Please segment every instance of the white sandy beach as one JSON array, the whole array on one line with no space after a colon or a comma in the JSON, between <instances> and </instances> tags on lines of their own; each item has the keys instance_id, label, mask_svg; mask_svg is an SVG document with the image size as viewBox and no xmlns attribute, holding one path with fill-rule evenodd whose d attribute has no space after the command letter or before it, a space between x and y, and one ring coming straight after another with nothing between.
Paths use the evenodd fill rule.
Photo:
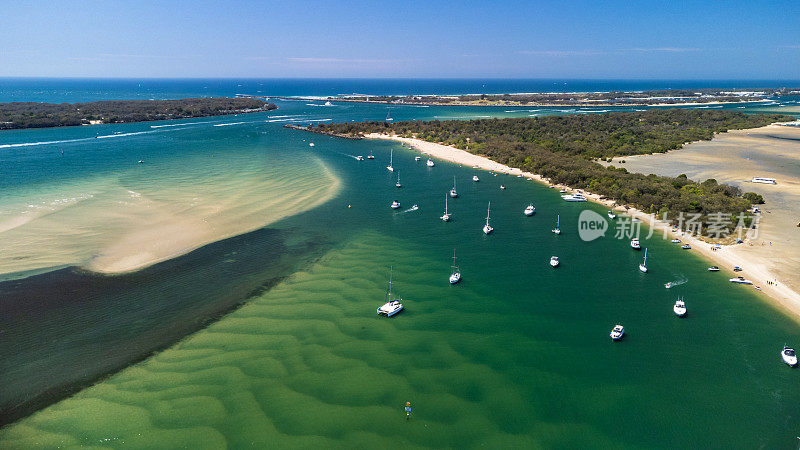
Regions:
<instances>
[{"instance_id":1,"label":"white sandy beach","mask_svg":"<svg viewBox=\"0 0 800 450\"><path fill-rule=\"evenodd\" d=\"M582 191L590 200L621 211L648 224L654 223L655 233L663 233L670 239L676 237L692 246L692 251L699 253L732 276L734 266L742 266L745 272L735 273L749 279L772 299L770 303L800 320L800 228L795 227L800 219L800 176L791 177L781 172L778 186L749 184L742 190L763 193L768 200L757 237L738 245L727 245L714 252L711 244L681 232L673 232L671 226L654 221L651 215L632 208L623 208L612 201L604 200L597 195ZM692 179L701 180L714 177L720 182L742 181L757 176L778 177L776 172L762 168L749 170L737 160L754 161L722 149L735 146L741 151L790 154L800 161L800 141L789 140L795 137L800 138L800 129L775 125L758 129L734 131L719 135L712 140L688 144L683 149L669 153L625 158L627 163L619 165L631 171L675 176L684 172ZM495 172L523 176L551 186L549 181L536 174L509 167L457 148L416 139L370 133L367 138L401 141L432 157ZM752 139L771 143L767 148L760 149L740 140ZM691 171L688 162L702 160L708 169ZM672 160L672 169L681 168L677 173L658 169L664 162ZM719 161L695 154L704 150L717 155ZM788 139L769 139L767 135L777 135ZM753 286L740 286L744 289L753 289ZM640 159L641 163L633 163L632 159ZM555 186L569 190L567 186Z\"/></svg>"}]
</instances>

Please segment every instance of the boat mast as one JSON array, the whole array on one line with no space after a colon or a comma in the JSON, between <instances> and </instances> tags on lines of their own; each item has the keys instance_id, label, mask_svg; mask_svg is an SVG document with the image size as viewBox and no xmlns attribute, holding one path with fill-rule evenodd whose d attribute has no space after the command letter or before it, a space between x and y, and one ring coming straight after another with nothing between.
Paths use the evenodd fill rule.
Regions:
<instances>
[{"instance_id":1,"label":"boat mast","mask_svg":"<svg viewBox=\"0 0 800 450\"><path fill-rule=\"evenodd\" d=\"M389 287L387 293L387 299L390 300L391 300L391 294L392 278L393 266L390 266L390 274Z\"/></svg>"},{"instance_id":2,"label":"boat mast","mask_svg":"<svg viewBox=\"0 0 800 450\"><path fill-rule=\"evenodd\" d=\"M645 252L644 257L643 266L645 266L646 268L647 256L647 248L645 248Z\"/></svg>"},{"instance_id":3,"label":"boat mast","mask_svg":"<svg viewBox=\"0 0 800 450\"><path fill-rule=\"evenodd\" d=\"M445 210L445 215L449 214L448 213L448 206L447 199L448 197L446 193Z\"/></svg>"},{"instance_id":4,"label":"boat mast","mask_svg":"<svg viewBox=\"0 0 800 450\"><path fill-rule=\"evenodd\" d=\"M488 226L489 225L490 211L490 203L491 205L490 201L488 204L487 211L486 225Z\"/></svg>"}]
</instances>

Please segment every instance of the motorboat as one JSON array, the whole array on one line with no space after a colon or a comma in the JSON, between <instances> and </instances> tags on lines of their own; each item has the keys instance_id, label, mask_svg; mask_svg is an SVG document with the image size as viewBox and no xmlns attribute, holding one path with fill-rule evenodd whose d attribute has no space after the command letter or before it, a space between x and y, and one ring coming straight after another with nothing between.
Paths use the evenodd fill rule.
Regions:
<instances>
[{"instance_id":1,"label":"motorboat","mask_svg":"<svg viewBox=\"0 0 800 450\"><path fill-rule=\"evenodd\" d=\"M625 331L623 326L619 324L618 324L613 327L613 328L610 333L610 336L612 340L617 341L621 339L624 335Z\"/></svg>"},{"instance_id":2,"label":"motorboat","mask_svg":"<svg viewBox=\"0 0 800 450\"><path fill-rule=\"evenodd\" d=\"M505 186L501 184L500 187L501 190L505 190L506 188Z\"/></svg>"},{"instance_id":3,"label":"motorboat","mask_svg":"<svg viewBox=\"0 0 800 450\"><path fill-rule=\"evenodd\" d=\"M377 315L384 315L387 317L391 317L402 311L404 307L402 303L400 298L393 299L391 291L392 287L392 268L390 268L390 274L389 287L387 292L386 301L384 304L377 309Z\"/></svg>"},{"instance_id":4,"label":"motorboat","mask_svg":"<svg viewBox=\"0 0 800 450\"><path fill-rule=\"evenodd\" d=\"M355 159L358 161L364 161L364 157L361 155L357 155Z\"/></svg>"},{"instance_id":5,"label":"motorboat","mask_svg":"<svg viewBox=\"0 0 800 450\"><path fill-rule=\"evenodd\" d=\"M730 278L729 281L733 283L742 284L752 284L752 281L744 278L744 277L739 276L739 277Z\"/></svg>"},{"instance_id":6,"label":"motorboat","mask_svg":"<svg viewBox=\"0 0 800 450\"><path fill-rule=\"evenodd\" d=\"M616 218L616 214L612 211L610 209L607 213L607 216L610 218L608 219L614 220Z\"/></svg>"},{"instance_id":7,"label":"motorboat","mask_svg":"<svg viewBox=\"0 0 800 450\"><path fill-rule=\"evenodd\" d=\"M413 204L411 208L409 208L409 211L415 211L419 209L418 205L417 204Z\"/></svg>"},{"instance_id":8,"label":"motorboat","mask_svg":"<svg viewBox=\"0 0 800 450\"><path fill-rule=\"evenodd\" d=\"M677 299L673 307L673 310L675 314L679 317L683 317L687 314L687 310L684 301L681 299Z\"/></svg>"},{"instance_id":9,"label":"motorboat","mask_svg":"<svg viewBox=\"0 0 800 450\"><path fill-rule=\"evenodd\" d=\"M571 194L561 195L562 199L568 202L584 202L588 200L581 194L579 193L573 193L575 194Z\"/></svg>"},{"instance_id":10,"label":"motorboat","mask_svg":"<svg viewBox=\"0 0 800 450\"><path fill-rule=\"evenodd\" d=\"M334 106L330 101L326 101L324 104L324 106L329 107Z\"/></svg>"},{"instance_id":11,"label":"motorboat","mask_svg":"<svg viewBox=\"0 0 800 450\"><path fill-rule=\"evenodd\" d=\"M416 161L420 161L421 159L421 157L419 156L415 156L414 159Z\"/></svg>"},{"instance_id":12,"label":"motorboat","mask_svg":"<svg viewBox=\"0 0 800 450\"><path fill-rule=\"evenodd\" d=\"M673 285L673 283L671 282L667 282L669 283L665 283L664 287L667 289L670 289Z\"/></svg>"},{"instance_id":13,"label":"motorboat","mask_svg":"<svg viewBox=\"0 0 800 450\"><path fill-rule=\"evenodd\" d=\"M647 262L647 248L645 248L644 259L642 263L640 264L639 265L639 270L644 273L647 273L648 271L646 264Z\"/></svg>"},{"instance_id":14,"label":"motorboat","mask_svg":"<svg viewBox=\"0 0 800 450\"><path fill-rule=\"evenodd\" d=\"M434 167L435 165L434 161L430 159L427 159L426 165L428 166L426 167Z\"/></svg>"},{"instance_id":15,"label":"motorboat","mask_svg":"<svg viewBox=\"0 0 800 450\"><path fill-rule=\"evenodd\" d=\"M685 250L691 249L691 247L688 243L686 244L681 245L681 248Z\"/></svg>"},{"instance_id":16,"label":"motorboat","mask_svg":"<svg viewBox=\"0 0 800 450\"><path fill-rule=\"evenodd\" d=\"M752 177L751 182L756 183L767 184L771 184L773 185L778 184L777 183L775 178L759 177Z\"/></svg>"},{"instance_id":17,"label":"motorboat","mask_svg":"<svg viewBox=\"0 0 800 450\"><path fill-rule=\"evenodd\" d=\"M677 239L673 239L672 238L671 243L681 243L681 240L676 238Z\"/></svg>"},{"instance_id":18,"label":"motorboat","mask_svg":"<svg viewBox=\"0 0 800 450\"><path fill-rule=\"evenodd\" d=\"M735 272L739 272L743 270L740 266L734 266L733 271Z\"/></svg>"},{"instance_id":19,"label":"motorboat","mask_svg":"<svg viewBox=\"0 0 800 450\"><path fill-rule=\"evenodd\" d=\"M456 180L454 175L454 183L449 193L450 197L455 198L459 197L456 189Z\"/></svg>"},{"instance_id":20,"label":"motorboat","mask_svg":"<svg viewBox=\"0 0 800 450\"><path fill-rule=\"evenodd\" d=\"M530 204L525 208L524 213L527 216L531 216L535 214L535 207L532 205L534 204Z\"/></svg>"},{"instance_id":21,"label":"motorboat","mask_svg":"<svg viewBox=\"0 0 800 450\"><path fill-rule=\"evenodd\" d=\"M387 169L388 170L392 172L394 171L393 164L393 150L390 150L390 162L388 166L386 167Z\"/></svg>"},{"instance_id":22,"label":"motorboat","mask_svg":"<svg viewBox=\"0 0 800 450\"><path fill-rule=\"evenodd\" d=\"M475 174L472 178L473 182L479 182L479 177L476 175Z\"/></svg>"},{"instance_id":23,"label":"motorboat","mask_svg":"<svg viewBox=\"0 0 800 450\"><path fill-rule=\"evenodd\" d=\"M375 159L375 157L372 152L371 150L370 153L366 158L369 159Z\"/></svg>"},{"instance_id":24,"label":"motorboat","mask_svg":"<svg viewBox=\"0 0 800 450\"><path fill-rule=\"evenodd\" d=\"M486 222L483 228L483 233L487 235L493 232L493 227L491 227L489 222L490 218L490 201L487 208L487 213Z\"/></svg>"},{"instance_id":25,"label":"motorboat","mask_svg":"<svg viewBox=\"0 0 800 450\"><path fill-rule=\"evenodd\" d=\"M794 349L785 345L784 345L781 352L781 356L784 362L791 367L796 367L798 363L798 359Z\"/></svg>"},{"instance_id":26,"label":"motorboat","mask_svg":"<svg viewBox=\"0 0 800 450\"><path fill-rule=\"evenodd\" d=\"M396 200L392 202L391 207L393 209L399 209L401 206L400 202L399 202Z\"/></svg>"},{"instance_id":27,"label":"motorboat","mask_svg":"<svg viewBox=\"0 0 800 450\"><path fill-rule=\"evenodd\" d=\"M554 234L559 235L561 234L560 225L560 215L557 215L557 220L555 228L551 230Z\"/></svg>"},{"instance_id":28,"label":"motorboat","mask_svg":"<svg viewBox=\"0 0 800 450\"><path fill-rule=\"evenodd\" d=\"M565 189L560 189L559 192L561 194L565 194L569 192Z\"/></svg>"},{"instance_id":29,"label":"motorboat","mask_svg":"<svg viewBox=\"0 0 800 450\"><path fill-rule=\"evenodd\" d=\"M555 268L559 266L560 265L559 258L556 256L552 256L550 260L550 265Z\"/></svg>"},{"instance_id":30,"label":"motorboat","mask_svg":"<svg viewBox=\"0 0 800 450\"><path fill-rule=\"evenodd\" d=\"M642 249L641 248L641 246L640 242L638 238L634 238L630 241L630 245L633 249L638 250Z\"/></svg>"},{"instance_id":31,"label":"motorboat","mask_svg":"<svg viewBox=\"0 0 800 450\"><path fill-rule=\"evenodd\" d=\"M313 142L311 143L309 143L309 147L314 147L315 145Z\"/></svg>"},{"instance_id":32,"label":"motorboat","mask_svg":"<svg viewBox=\"0 0 800 450\"><path fill-rule=\"evenodd\" d=\"M707 269L710 272L716 272L720 271L719 267L717 266L712 266Z\"/></svg>"},{"instance_id":33,"label":"motorboat","mask_svg":"<svg viewBox=\"0 0 800 450\"><path fill-rule=\"evenodd\" d=\"M445 198L445 210L444 214L439 218L447 223L450 219L450 215L452 215L448 212L447 199L447 195Z\"/></svg>"},{"instance_id":34,"label":"motorboat","mask_svg":"<svg viewBox=\"0 0 800 450\"><path fill-rule=\"evenodd\" d=\"M458 283L461 279L461 275L460 270L458 266L456 266L456 261L455 250L454 248L453 264L451 267L452 270L449 279L450 284L454 284Z\"/></svg>"}]
</instances>

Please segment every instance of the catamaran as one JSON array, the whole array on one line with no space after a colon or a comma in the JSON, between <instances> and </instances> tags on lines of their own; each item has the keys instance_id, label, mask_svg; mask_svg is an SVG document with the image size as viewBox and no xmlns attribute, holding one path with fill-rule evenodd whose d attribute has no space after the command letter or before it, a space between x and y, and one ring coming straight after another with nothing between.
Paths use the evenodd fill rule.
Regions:
<instances>
[{"instance_id":1,"label":"catamaran","mask_svg":"<svg viewBox=\"0 0 800 450\"><path fill-rule=\"evenodd\" d=\"M489 223L490 217L490 203L491 205L490 201L487 208L487 214L486 223L483 228L483 230L484 234L488 235L489 234L493 231L493 227L491 227Z\"/></svg>"},{"instance_id":2,"label":"catamaran","mask_svg":"<svg viewBox=\"0 0 800 450\"><path fill-rule=\"evenodd\" d=\"M647 261L647 248L645 248L644 258L643 263L639 264L639 270L644 273L647 273L648 270L646 265Z\"/></svg>"},{"instance_id":3,"label":"catamaran","mask_svg":"<svg viewBox=\"0 0 800 450\"><path fill-rule=\"evenodd\" d=\"M387 169L388 170L393 172L394 171L393 164L393 150L390 150L390 162L388 166L386 167Z\"/></svg>"},{"instance_id":4,"label":"catamaran","mask_svg":"<svg viewBox=\"0 0 800 450\"><path fill-rule=\"evenodd\" d=\"M448 222L450 219L450 215L452 215L448 212L447 201L447 195L445 198L445 211L443 215L443 216L440 217L442 221Z\"/></svg>"},{"instance_id":5,"label":"catamaran","mask_svg":"<svg viewBox=\"0 0 800 450\"><path fill-rule=\"evenodd\" d=\"M527 216L532 216L535 212L535 207L532 205L534 204L530 204L525 208L524 213Z\"/></svg>"},{"instance_id":6,"label":"catamaran","mask_svg":"<svg viewBox=\"0 0 800 450\"><path fill-rule=\"evenodd\" d=\"M452 271L449 280L450 284L454 284L458 283L461 279L461 275L460 270L458 266L456 266L456 261L455 250L454 248L453 264L451 267Z\"/></svg>"},{"instance_id":7,"label":"catamaran","mask_svg":"<svg viewBox=\"0 0 800 450\"><path fill-rule=\"evenodd\" d=\"M449 193L450 197L455 198L459 197L458 196L458 194L456 190L456 179L454 175L454 183L452 188Z\"/></svg>"},{"instance_id":8,"label":"catamaran","mask_svg":"<svg viewBox=\"0 0 800 450\"><path fill-rule=\"evenodd\" d=\"M401 182L400 184L399 176L399 172L398 171L397 176L396 187L399 188L403 187L402 186Z\"/></svg>"},{"instance_id":9,"label":"catamaran","mask_svg":"<svg viewBox=\"0 0 800 450\"><path fill-rule=\"evenodd\" d=\"M390 274L389 287L387 292L386 301L382 306L377 309L377 315L384 315L388 317L391 317L396 314L403 310L403 306L400 298L392 299L392 295L391 291L392 285L392 269L390 266Z\"/></svg>"},{"instance_id":10,"label":"catamaran","mask_svg":"<svg viewBox=\"0 0 800 450\"><path fill-rule=\"evenodd\" d=\"M559 235L561 234L560 225L560 215L557 215L557 220L555 228L552 231L554 234Z\"/></svg>"}]
</instances>

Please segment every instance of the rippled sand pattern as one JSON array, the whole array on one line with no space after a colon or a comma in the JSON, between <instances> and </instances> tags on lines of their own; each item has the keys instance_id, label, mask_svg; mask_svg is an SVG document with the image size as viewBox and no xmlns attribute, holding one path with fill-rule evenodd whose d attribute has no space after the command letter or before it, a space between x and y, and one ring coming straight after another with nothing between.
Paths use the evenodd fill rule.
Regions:
<instances>
[{"instance_id":1,"label":"rippled sand pattern","mask_svg":"<svg viewBox=\"0 0 800 450\"><path fill-rule=\"evenodd\" d=\"M548 446L548 437L562 436L571 429L587 431L584 426L566 423L548 424L543 409L530 402L531 386L525 387L522 366L517 378L495 372L493 364L513 365L514 349L531 343L503 320L504 304L462 286L447 286L447 265L411 258L412 251L388 244L385 235L369 234L343 248L329 253L307 271L296 273L289 280L219 322L152 358L0 432L4 448L68 445L171 447L242 447L272 444L284 447L326 448L439 446L504 448ZM389 320L374 315L384 295L389 261L409 261L395 267L395 291L406 299L407 311ZM411 400L415 411L411 422L403 419L402 404ZM561 382L540 377L541 388ZM425 301L414 301L414 292L425 293ZM443 272L435 281L424 273ZM541 346L542 358L550 351Z\"/></svg>"}]
</instances>

